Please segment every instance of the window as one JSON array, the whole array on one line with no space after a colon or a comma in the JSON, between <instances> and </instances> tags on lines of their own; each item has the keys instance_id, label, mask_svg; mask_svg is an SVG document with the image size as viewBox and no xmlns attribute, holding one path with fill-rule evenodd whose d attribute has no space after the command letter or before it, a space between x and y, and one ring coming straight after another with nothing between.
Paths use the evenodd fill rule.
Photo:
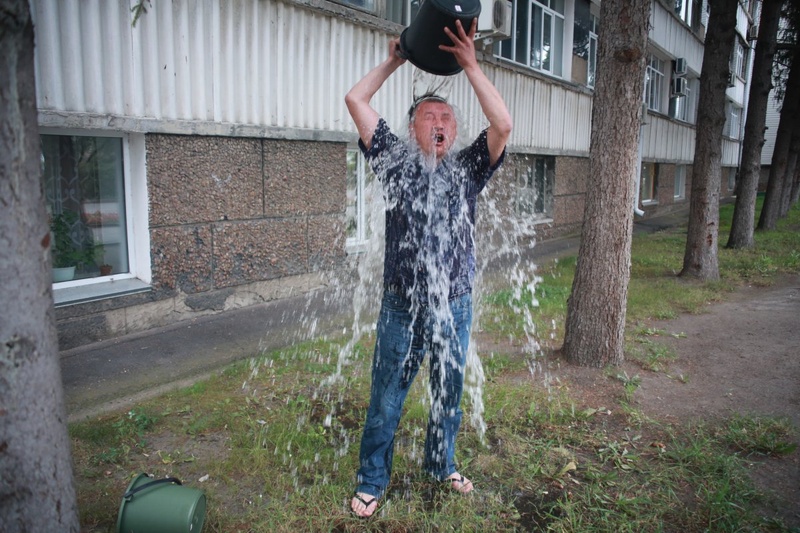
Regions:
<instances>
[{"instance_id":1,"label":"window","mask_svg":"<svg viewBox=\"0 0 800 533\"><path fill-rule=\"evenodd\" d=\"M675 0L674 9L676 15L688 25L690 26L692 25L692 21L693 9L692 11L693 4L692 0Z\"/></svg>"},{"instance_id":2,"label":"window","mask_svg":"<svg viewBox=\"0 0 800 533\"><path fill-rule=\"evenodd\" d=\"M740 38L737 37L734 46L732 53L730 70L738 77L744 80L746 77L746 49Z\"/></svg>"},{"instance_id":3,"label":"window","mask_svg":"<svg viewBox=\"0 0 800 533\"><path fill-rule=\"evenodd\" d=\"M681 200L685 198L686 174L686 165L676 165L675 169L674 184L674 200Z\"/></svg>"},{"instance_id":4,"label":"window","mask_svg":"<svg viewBox=\"0 0 800 533\"><path fill-rule=\"evenodd\" d=\"M553 196L553 191L555 171L555 157L545 157L523 156L517 169L516 174L518 191L515 209L518 215L527 215L536 218L547 219L552 218Z\"/></svg>"},{"instance_id":5,"label":"window","mask_svg":"<svg viewBox=\"0 0 800 533\"><path fill-rule=\"evenodd\" d=\"M573 55L581 60L574 60L573 77L575 82L585 82L587 86L594 87L596 73L599 21L598 17L591 13L592 7L588 1L577 1L575 5L575 18L573 36ZM583 73L576 71L585 68L585 80L583 77Z\"/></svg>"},{"instance_id":6,"label":"window","mask_svg":"<svg viewBox=\"0 0 800 533\"><path fill-rule=\"evenodd\" d=\"M389 20L403 25L408 26L414 18L419 10L420 6L420 0L395 0L386 2L386 11L385 18Z\"/></svg>"},{"instance_id":7,"label":"window","mask_svg":"<svg viewBox=\"0 0 800 533\"><path fill-rule=\"evenodd\" d=\"M59 283L130 272L123 150L123 139L119 137L100 137L42 134L41 138L42 154L41 159L49 217L51 222L54 282Z\"/></svg>"},{"instance_id":8,"label":"window","mask_svg":"<svg viewBox=\"0 0 800 533\"><path fill-rule=\"evenodd\" d=\"M644 100L649 110L657 112L661 112L662 91L664 80L664 64L665 62L651 54L649 57L645 75L645 81Z\"/></svg>"},{"instance_id":9,"label":"window","mask_svg":"<svg viewBox=\"0 0 800 533\"><path fill-rule=\"evenodd\" d=\"M686 77L686 92L685 96L678 96L674 95L670 97L669 106L669 114L672 118L686 122L693 123L695 119L694 114L696 101L696 93L695 89L698 82L694 79Z\"/></svg>"},{"instance_id":10,"label":"window","mask_svg":"<svg viewBox=\"0 0 800 533\"><path fill-rule=\"evenodd\" d=\"M373 12L375 11L375 0L336 0L337 2L359 8L366 11Z\"/></svg>"},{"instance_id":11,"label":"window","mask_svg":"<svg viewBox=\"0 0 800 533\"><path fill-rule=\"evenodd\" d=\"M564 22L564 0L517 0L514 11L514 26L512 38L498 43L499 55L513 61L556 76L561 77L562 72Z\"/></svg>"},{"instance_id":12,"label":"window","mask_svg":"<svg viewBox=\"0 0 800 533\"><path fill-rule=\"evenodd\" d=\"M370 186L373 181L373 174L358 149L347 149L347 192L346 215L346 230L347 246L352 247L358 247L364 244L370 237L370 227L369 210L371 203L369 196Z\"/></svg>"},{"instance_id":13,"label":"window","mask_svg":"<svg viewBox=\"0 0 800 533\"><path fill-rule=\"evenodd\" d=\"M658 174L659 166L657 163L648 163L646 162L642 164L640 188L640 198L643 205L652 204L657 203Z\"/></svg>"},{"instance_id":14,"label":"window","mask_svg":"<svg viewBox=\"0 0 800 533\"><path fill-rule=\"evenodd\" d=\"M726 122L723 131L723 135L732 138L738 139L740 131L742 109L729 101L726 104Z\"/></svg>"},{"instance_id":15,"label":"window","mask_svg":"<svg viewBox=\"0 0 800 533\"><path fill-rule=\"evenodd\" d=\"M728 169L727 184L728 191L734 191L736 186L737 167L731 167Z\"/></svg>"}]
</instances>

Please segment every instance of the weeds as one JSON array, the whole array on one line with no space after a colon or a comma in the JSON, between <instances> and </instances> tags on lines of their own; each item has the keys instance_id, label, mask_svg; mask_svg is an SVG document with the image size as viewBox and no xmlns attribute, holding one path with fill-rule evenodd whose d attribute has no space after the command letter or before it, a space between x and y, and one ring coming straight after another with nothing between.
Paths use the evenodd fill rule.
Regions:
<instances>
[{"instance_id":1,"label":"weeds","mask_svg":"<svg viewBox=\"0 0 800 533\"><path fill-rule=\"evenodd\" d=\"M465 421L459 438L458 459L480 490L466 498L451 493L419 472L428 406L423 375L413 385L397 435L392 482L376 516L366 522L352 517L348 510L358 461L358 442L366 408L372 338L366 337L357 346L342 376L331 385L324 379L334 373L341 340L317 341L289 347L232 365L213 378L140 405L131 410L70 426L83 531L112 531L123 490L138 472L176 476L207 493L208 509L205 532L384 531L552 531L570 532L709 531L790 531L779 520L762 518L757 510L764 499L747 476L746 459L755 455L784 456L797 450L797 433L788 421L739 416L705 425L663 426L632 413L628 405L642 378L613 369L625 393L610 405L578 406L563 384L532 380L526 356L519 353L481 354L486 378L484 393L486 432L482 436ZM795 230L758 234L756 251L719 250L723 282L714 284L686 284L676 279L686 235L674 230L634 239L626 355L647 371L665 371L675 355L658 341L666 332L644 325L650 319L700 312L708 302L721 298L741 281L767 283L774 274L800 269L800 238ZM488 295L481 322L487 336L520 338L526 328L515 309L535 310L536 330L543 343L559 344L575 265L574 257L543 268L535 291L512 303L510 290ZM793 224L797 225L798 209L793 210Z\"/></svg>"}]
</instances>

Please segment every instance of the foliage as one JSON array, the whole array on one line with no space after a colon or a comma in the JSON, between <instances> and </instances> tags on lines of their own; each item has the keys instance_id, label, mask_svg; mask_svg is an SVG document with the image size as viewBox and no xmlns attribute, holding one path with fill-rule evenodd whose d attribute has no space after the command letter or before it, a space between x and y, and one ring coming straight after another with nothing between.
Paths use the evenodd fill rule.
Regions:
<instances>
[{"instance_id":1,"label":"foliage","mask_svg":"<svg viewBox=\"0 0 800 533\"><path fill-rule=\"evenodd\" d=\"M102 253L103 245L96 245L90 242L90 237L83 232L79 232L78 240L74 239L73 232L80 220L79 214L68 209L52 217L50 227L54 238L52 250L54 268L61 268L75 266L85 266L94 265L98 256Z\"/></svg>"}]
</instances>

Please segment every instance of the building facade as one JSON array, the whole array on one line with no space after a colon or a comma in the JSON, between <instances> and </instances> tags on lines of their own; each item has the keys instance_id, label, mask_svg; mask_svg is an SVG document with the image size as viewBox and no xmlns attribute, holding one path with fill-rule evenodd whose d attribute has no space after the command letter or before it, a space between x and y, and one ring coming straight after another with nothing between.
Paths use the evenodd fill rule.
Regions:
<instances>
[{"instance_id":1,"label":"building facade","mask_svg":"<svg viewBox=\"0 0 800 533\"><path fill-rule=\"evenodd\" d=\"M325 285L326 274L345 268L370 237L367 225L369 175L356 148L357 134L344 104L344 93L386 55L388 40L402 31L418 8L417 0L151 0L134 22L137 1L31 0L36 36L36 75L44 180L55 240L65 246L53 253L59 270L53 286L62 349L315 290ZM481 66L503 95L515 121L507 163L488 194L495 194L506 214L535 222L537 240L580 230L585 189L590 179L589 149L600 5L590 0L499 0L508 8L507 38L486 26L480 45ZM687 205L691 182L698 83L708 14L705 2L653 0L641 137L641 169L636 212L642 217ZM734 50L723 153L722 198L733 194L749 75L748 32L753 20L747 4L741 4L738 47ZM374 105L395 129L402 129L418 76L411 64L403 66L375 96ZM487 125L462 73L449 80L450 98L471 136Z\"/></svg>"}]
</instances>

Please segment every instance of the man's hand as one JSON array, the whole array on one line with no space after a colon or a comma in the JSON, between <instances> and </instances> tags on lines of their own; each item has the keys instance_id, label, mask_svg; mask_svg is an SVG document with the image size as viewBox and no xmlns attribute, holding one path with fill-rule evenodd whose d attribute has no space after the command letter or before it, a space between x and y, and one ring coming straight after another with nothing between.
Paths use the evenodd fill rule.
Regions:
<instances>
[{"instance_id":1,"label":"man's hand","mask_svg":"<svg viewBox=\"0 0 800 533\"><path fill-rule=\"evenodd\" d=\"M458 64L465 70L471 66L477 66L477 62L474 39L477 29L478 18L472 20L469 33L465 32L460 20L456 19L456 27L457 33L455 33L448 27L444 28L445 34L453 41L453 46L440 45L438 49L452 53L455 57Z\"/></svg>"}]
</instances>

